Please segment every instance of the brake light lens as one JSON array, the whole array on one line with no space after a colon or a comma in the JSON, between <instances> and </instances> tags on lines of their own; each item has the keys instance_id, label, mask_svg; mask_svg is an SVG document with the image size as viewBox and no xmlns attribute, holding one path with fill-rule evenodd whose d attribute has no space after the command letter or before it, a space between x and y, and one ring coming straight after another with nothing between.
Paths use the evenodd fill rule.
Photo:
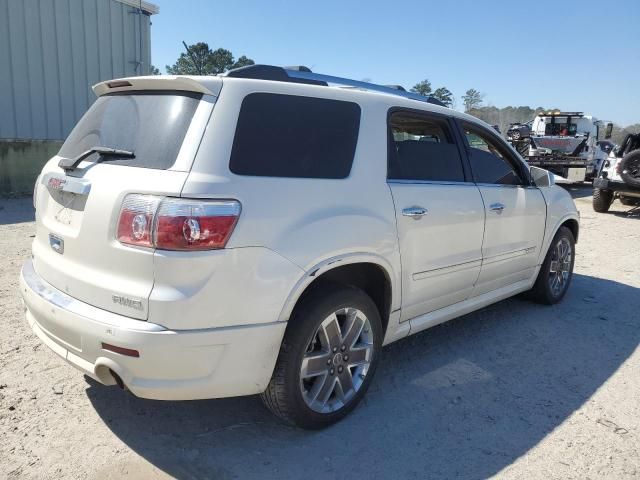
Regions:
<instances>
[{"instance_id":1,"label":"brake light lens","mask_svg":"<svg viewBox=\"0 0 640 480\"><path fill-rule=\"evenodd\" d=\"M153 226L154 216L161 201L161 197L146 195L130 194L125 197L122 207L118 223L117 234L117 238L121 243L126 244L148 247L153 247Z\"/></svg>"},{"instance_id":2,"label":"brake light lens","mask_svg":"<svg viewBox=\"0 0 640 480\"><path fill-rule=\"evenodd\" d=\"M156 247L160 249L175 250L204 250L224 248L234 228L240 213L240 204L236 201L227 201L205 202L198 200L187 200L170 198L162 201L156 217Z\"/></svg>"},{"instance_id":3,"label":"brake light lens","mask_svg":"<svg viewBox=\"0 0 640 480\"><path fill-rule=\"evenodd\" d=\"M167 250L207 250L224 248L235 227L241 211L240 203L234 200L198 200L175 198L165 198L149 195L131 194L125 197L118 222L117 239L124 244L151 247Z\"/></svg>"}]
</instances>

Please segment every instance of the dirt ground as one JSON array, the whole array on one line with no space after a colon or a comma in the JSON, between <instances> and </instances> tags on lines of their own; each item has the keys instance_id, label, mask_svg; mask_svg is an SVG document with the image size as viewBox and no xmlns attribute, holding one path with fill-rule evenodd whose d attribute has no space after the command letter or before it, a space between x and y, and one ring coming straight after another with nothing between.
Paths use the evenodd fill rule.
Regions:
<instances>
[{"instance_id":1,"label":"dirt ground","mask_svg":"<svg viewBox=\"0 0 640 480\"><path fill-rule=\"evenodd\" d=\"M384 350L381 367L363 404L345 421L321 432L307 432L281 425L255 397L189 402L164 402L141 400L114 387L105 387L83 376L39 343L24 319L16 282L21 264L29 255L34 226L30 200L0 200L0 477L41 479L82 478L100 479L209 478L427 478L592 479L597 478L640 479L640 213L616 203L609 214L596 214L591 207L590 187L570 188L583 217L573 284L563 303L552 307L539 306L515 297L391 345Z\"/></svg>"}]
</instances>

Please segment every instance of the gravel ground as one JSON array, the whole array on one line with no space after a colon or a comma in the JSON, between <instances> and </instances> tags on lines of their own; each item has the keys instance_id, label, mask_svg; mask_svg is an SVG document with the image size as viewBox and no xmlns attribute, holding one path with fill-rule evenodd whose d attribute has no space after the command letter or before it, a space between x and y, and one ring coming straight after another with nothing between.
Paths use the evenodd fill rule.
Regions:
<instances>
[{"instance_id":1,"label":"gravel ground","mask_svg":"<svg viewBox=\"0 0 640 480\"><path fill-rule=\"evenodd\" d=\"M552 307L539 306L518 298L508 300L391 345L384 350L381 366L363 404L346 420L326 430L312 433L283 426L263 408L257 397L173 403L141 400L113 387L105 387L86 378L41 345L24 320L16 282L21 265L29 255L34 226L30 200L2 200L0 208L0 478L145 478L345 478L489 478L640 478L640 214L616 202L608 215L592 211L589 187L571 188L583 217L574 281L563 303Z\"/></svg>"}]
</instances>

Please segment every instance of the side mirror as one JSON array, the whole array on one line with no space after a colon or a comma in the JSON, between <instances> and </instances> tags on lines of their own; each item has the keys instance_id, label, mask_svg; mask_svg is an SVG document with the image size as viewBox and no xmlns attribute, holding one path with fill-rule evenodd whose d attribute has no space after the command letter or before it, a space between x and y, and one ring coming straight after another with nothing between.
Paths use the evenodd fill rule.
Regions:
<instances>
[{"instance_id":1,"label":"side mirror","mask_svg":"<svg viewBox=\"0 0 640 480\"><path fill-rule=\"evenodd\" d=\"M605 139L610 139L612 136L613 127L613 123L607 123L605 133Z\"/></svg>"},{"instance_id":2,"label":"side mirror","mask_svg":"<svg viewBox=\"0 0 640 480\"><path fill-rule=\"evenodd\" d=\"M547 170L534 166L530 166L530 172L531 178L534 184L538 187L549 187L554 186L555 182L553 174Z\"/></svg>"}]
</instances>

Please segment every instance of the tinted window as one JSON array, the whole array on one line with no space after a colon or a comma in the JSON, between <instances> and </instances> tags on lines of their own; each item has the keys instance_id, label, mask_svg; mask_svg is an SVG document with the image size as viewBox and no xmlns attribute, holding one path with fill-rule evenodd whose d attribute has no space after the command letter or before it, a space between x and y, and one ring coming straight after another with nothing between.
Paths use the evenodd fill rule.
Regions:
<instances>
[{"instance_id":1,"label":"tinted window","mask_svg":"<svg viewBox=\"0 0 640 480\"><path fill-rule=\"evenodd\" d=\"M101 146L133 151L136 158L119 160L109 156L109 163L156 169L168 169L174 164L186 133L199 102L201 96L178 92L148 94L144 93L104 95L98 98L81 119L62 146L59 155L68 158L73 158L95 146Z\"/></svg>"},{"instance_id":2,"label":"tinted window","mask_svg":"<svg viewBox=\"0 0 640 480\"><path fill-rule=\"evenodd\" d=\"M389 154L389 160L388 179L439 181L464 181L464 173L460 153L454 141L447 123L445 119L437 119L408 112L395 112L390 119L390 127L392 139Z\"/></svg>"},{"instance_id":3,"label":"tinted window","mask_svg":"<svg viewBox=\"0 0 640 480\"><path fill-rule=\"evenodd\" d=\"M577 132L577 125L572 123L567 123L567 121L561 122L557 120L553 123L549 123L552 121L550 119L546 119L548 123L545 124L545 136L575 136Z\"/></svg>"},{"instance_id":4,"label":"tinted window","mask_svg":"<svg viewBox=\"0 0 640 480\"><path fill-rule=\"evenodd\" d=\"M522 182L516 170L509 161L504 151L503 147L499 146L498 142L487 134L469 125L464 124L464 132L470 147L470 153L469 157L475 182L480 183L502 184L507 185L521 185Z\"/></svg>"},{"instance_id":5,"label":"tinted window","mask_svg":"<svg viewBox=\"0 0 640 480\"><path fill-rule=\"evenodd\" d=\"M243 101L237 125L230 162L230 171L242 175L314 178L346 178L350 173L357 142L360 118L360 108L356 103L307 97L262 93L249 94Z\"/></svg>"}]
</instances>

